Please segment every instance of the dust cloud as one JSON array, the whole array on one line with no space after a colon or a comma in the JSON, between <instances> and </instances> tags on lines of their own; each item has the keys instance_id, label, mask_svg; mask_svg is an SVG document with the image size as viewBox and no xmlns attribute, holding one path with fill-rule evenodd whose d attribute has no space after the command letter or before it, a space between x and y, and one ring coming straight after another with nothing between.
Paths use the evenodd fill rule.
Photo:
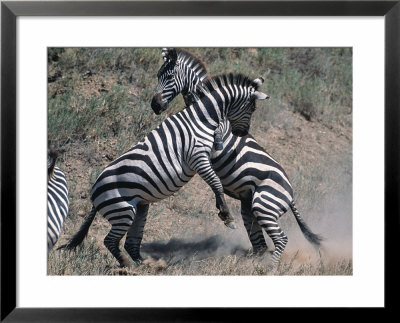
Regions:
<instances>
[{"instance_id":1,"label":"dust cloud","mask_svg":"<svg viewBox=\"0 0 400 323\"><path fill-rule=\"evenodd\" d=\"M322 236L323 240L320 252L305 239L291 212L287 212L279 223L289 239L288 243L282 257L283 261L289 261L295 258L295 263L317 262L321 260L328 264L336 262L342 259L352 259L352 193L349 189L326 199L327 201L313 211L300 211L303 218L309 225L313 232ZM235 215L238 229L234 230L228 229L217 221L208 235L188 236L173 238L168 241L143 242L141 250L146 257L150 257L156 260L163 259L170 265L186 261L199 260L214 256L235 255L247 255L252 248L239 213ZM264 234L268 246L268 250L272 251L274 247L270 238Z\"/></svg>"},{"instance_id":2,"label":"dust cloud","mask_svg":"<svg viewBox=\"0 0 400 323\"><path fill-rule=\"evenodd\" d=\"M297 257L309 261L316 261L320 259L326 263L336 262L342 259L352 259L353 242L352 199L352 192L350 188L326 199L326 202L319 206L317 210L301 214L303 218L309 225L313 232L323 237L322 245L320 249L320 255L317 251L304 237L296 224L290 226L286 231L289 241L285 250L286 257L291 257L297 253ZM290 211L285 216L290 215Z\"/></svg>"}]
</instances>

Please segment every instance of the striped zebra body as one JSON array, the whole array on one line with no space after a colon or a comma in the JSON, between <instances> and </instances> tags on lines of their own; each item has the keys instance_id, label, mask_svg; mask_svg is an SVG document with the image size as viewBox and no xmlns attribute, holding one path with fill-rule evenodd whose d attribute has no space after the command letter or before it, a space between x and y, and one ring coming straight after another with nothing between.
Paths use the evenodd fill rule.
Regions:
<instances>
[{"instance_id":1,"label":"striped zebra body","mask_svg":"<svg viewBox=\"0 0 400 323\"><path fill-rule=\"evenodd\" d=\"M49 154L53 157L49 157L48 170L49 168L48 179L47 199L48 221L47 239L48 251L51 250L57 241L60 235L64 221L68 215L69 208L68 189L65 175L55 164L56 155L53 153Z\"/></svg>"},{"instance_id":2,"label":"striped zebra body","mask_svg":"<svg viewBox=\"0 0 400 323\"><path fill-rule=\"evenodd\" d=\"M280 256L287 242L287 237L276 222L282 215L288 211L294 201L292 187L284 170L250 135L243 137L236 137L223 132L223 151L213 151L211 161L217 175L220 179L226 194L241 201L241 212L244 224L254 251L258 253L266 251L267 245L262 231L262 227L274 243L275 249L273 256L274 261L279 261Z\"/></svg>"},{"instance_id":3,"label":"striped zebra body","mask_svg":"<svg viewBox=\"0 0 400 323\"><path fill-rule=\"evenodd\" d=\"M66 247L75 248L84 238L96 211L106 218L112 226L111 230L104 240L106 246L123 267L130 263L122 254L119 248L119 242L126 233L125 248L133 261L137 262L141 260L139 251L149 203L159 201L173 194L183 186L197 173L212 189L215 194L217 207L220 211L219 215L227 226L231 226L233 219L225 202L222 185L210 163L210 155L213 147L215 130L224 118L231 120L233 133L241 135L248 132L250 117L255 108L255 99L266 99L266 95L257 91L259 84L241 76L228 75L214 78L203 84L198 100L190 106L167 119L140 142L114 161L100 174L92 188L91 197L93 208L88 219ZM249 121L246 125L242 123L242 119Z\"/></svg>"},{"instance_id":4,"label":"striped zebra body","mask_svg":"<svg viewBox=\"0 0 400 323\"><path fill-rule=\"evenodd\" d=\"M292 187L284 170L256 141L251 135L240 137L232 135L230 122L225 119L220 124L215 134L223 139L219 150L214 148L211 154L211 163L224 188L226 194L241 201L241 215L254 252L264 252L267 248L262 227L273 241L275 248L272 257L274 262L278 262L288 240L276 220L291 208L306 238L312 243L318 246L321 238L310 231L308 227L304 226L304 222L295 208ZM193 82L198 86L204 78L205 69L200 74L198 70L187 73L191 66L182 67L182 62L177 62L174 66L174 60L180 61L180 50L168 49L163 49L162 54L164 63L158 74L159 82L152 103L152 109L157 115L167 108L168 104L179 92L181 88L174 83L174 78L169 75L166 79L165 74L179 74L179 80L184 78L183 74L187 72L186 81L179 81L183 84ZM183 98L188 98L196 97L196 92ZM168 88L168 93L164 95L163 87ZM186 84L186 89L195 87ZM191 54L184 52L184 57Z\"/></svg>"}]
</instances>

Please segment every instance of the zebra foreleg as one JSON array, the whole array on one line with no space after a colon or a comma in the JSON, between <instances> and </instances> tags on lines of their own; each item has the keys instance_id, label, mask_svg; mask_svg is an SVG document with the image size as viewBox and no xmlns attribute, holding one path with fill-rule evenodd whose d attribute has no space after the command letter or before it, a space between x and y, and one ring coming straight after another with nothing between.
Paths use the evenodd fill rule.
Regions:
<instances>
[{"instance_id":1,"label":"zebra foreleg","mask_svg":"<svg viewBox=\"0 0 400 323\"><path fill-rule=\"evenodd\" d=\"M215 194L216 198L216 206L219 211L218 215L222 221L223 221L226 226L232 229L236 229L235 221L230 212L225 200L223 193L221 194L217 193Z\"/></svg>"},{"instance_id":2,"label":"zebra foreleg","mask_svg":"<svg viewBox=\"0 0 400 323\"><path fill-rule=\"evenodd\" d=\"M208 155L207 155L202 152L196 154L194 151L193 156L196 156L190 164L189 164L209 186L210 186L214 193L216 198L216 208L220 211L218 215L227 227L232 229L236 229L235 221L230 212L227 204L225 200L224 195L223 187L219 178L216 174L212 166Z\"/></svg>"},{"instance_id":3,"label":"zebra foreleg","mask_svg":"<svg viewBox=\"0 0 400 323\"><path fill-rule=\"evenodd\" d=\"M135 264L139 265L143 260L140 254L140 248L143 235L144 227L146 222L149 205L137 205L137 213L132 225L128 230L127 237L125 242L124 247L132 259Z\"/></svg>"},{"instance_id":4,"label":"zebra foreleg","mask_svg":"<svg viewBox=\"0 0 400 323\"><path fill-rule=\"evenodd\" d=\"M267 250L267 245L263 233L262 229L258 223L256 219L252 214L252 200L248 198L241 198L241 213L244 224L250 241L253 249L253 253L262 254Z\"/></svg>"}]
</instances>

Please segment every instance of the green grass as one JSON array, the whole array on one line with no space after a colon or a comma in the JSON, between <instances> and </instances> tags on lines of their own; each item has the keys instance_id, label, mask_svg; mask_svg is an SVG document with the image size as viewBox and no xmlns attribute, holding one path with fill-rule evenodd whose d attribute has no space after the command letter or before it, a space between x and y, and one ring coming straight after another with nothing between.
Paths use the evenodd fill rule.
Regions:
<instances>
[{"instance_id":1,"label":"green grass","mask_svg":"<svg viewBox=\"0 0 400 323\"><path fill-rule=\"evenodd\" d=\"M326 213L326 205L341 192L351 191L352 179L352 48L187 48L206 63L211 76L229 72L241 73L253 78L267 75L262 91L271 96L269 101L259 104L253 117L250 132L257 140L285 169L291 181L300 212L312 228L319 228L331 215ZM169 115L181 110L184 106L181 96L175 99L166 113L156 116L149 106L157 81L156 74L162 63L160 48L50 48L48 53L49 71L48 96L48 143L60 152L58 163L66 174L70 193L70 214L63 228L62 243L78 230L83 218L91 208L88 198L92 184L106 165L144 137ZM185 261L159 266L154 261L128 270L116 270L116 262L103 245L103 240L109 229L109 223L102 219L97 219L82 247L76 253L53 250L49 253L48 273L52 275L110 275L121 274L146 275L352 275L352 260L347 257L339 258L333 262L305 262L289 253L275 273L267 269L268 259L237 254L217 253L203 259L196 258L196 252ZM236 233L228 232L216 215L214 196L204 182L195 179L167 200L151 205L145 230L144 242L161 241L167 242L174 238L215 235L222 233L235 241ZM290 239L300 229L289 212L279 222ZM240 202L231 199L227 200L235 217L240 218ZM249 245L247 237L243 240Z\"/></svg>"},{"instance_id":2,"label":"green grass","mask_svg":"<svg viewBox=\"0 0 400 323\"><path fill-rule=\"evenodd\" d=\"M49 138L59 143L69 140L83 140L89 136L93 138L106 138L129 132L134 133L129 139L138 140L161 120L152 114L148 106L157 81L155 75L161 63L159 49L153 48L67 48L62 50L58 49L49 49L50 59L56 51L60 58L55 62L50 60L50 74L60 71L63 76L49 86ZM351 121L348 116L352 104L351 49L341 48L304 49L300 48L258 48L254 49L242 48L201 48L189 49L209 63L208 66L211 76L229 72L245 74L255 78L269 71L265 87L274 102L285 104L293 111L301 114L308 119L317 119L330 125L341 120L347 124ZM85 81L100 78L104 81L90 92L81 91L86 87ZM183 101L173 102L173 111L181 109ZM140 119L133 117L141 115Z\"/></svg>"}]
</instances>

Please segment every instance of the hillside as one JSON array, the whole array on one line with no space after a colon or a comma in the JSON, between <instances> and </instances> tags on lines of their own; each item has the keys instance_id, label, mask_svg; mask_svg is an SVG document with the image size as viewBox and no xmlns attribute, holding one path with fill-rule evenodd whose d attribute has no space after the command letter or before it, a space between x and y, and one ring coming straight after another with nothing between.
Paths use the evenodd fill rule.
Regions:
<instances>
[{"instance_id":1,"label":"hillside","mask_svg":"<svg viewBox=\"0 0 400 323\"><path fill-rule=\"evenodd\" d=\"M144 234L142 252L148 259L140 267L119 269L115 260L102 244L110 226L107 221L97 216L82 247L76 253L57 250L49 252L48 275L111 275L115 274L142 275L352 275L352 53L350 48L187 48L205 62L211 75L231 72L244 74L253 78L268 74L262 89L271 99L260 104L253 116L250 132L265 149L283 166L291 181L300 213L312 229L326 238L321 259L304 238L290 211L279 222L290 240L278 269L272 273L267 270L268 254L262 256L248 255L250 245L243 224L233 231L225 227L218 217L213 192L198 176L172 197L151 205ZM182 97L176 98L167 112L157 117L150 108L150 102L157 83L157 72L162 63L160 48L50 48L48 54L48 143L61 153L57 165L66 173L70 194L70 214L64 225L63 232L56 247L66 242L77 230L90 209L89 191L97 176L107 164L140 140L170 114L177 112L184 107ZM238 201L226 198L236 220L240 224L240 206Z\"/></svg>"}]
</instances>

